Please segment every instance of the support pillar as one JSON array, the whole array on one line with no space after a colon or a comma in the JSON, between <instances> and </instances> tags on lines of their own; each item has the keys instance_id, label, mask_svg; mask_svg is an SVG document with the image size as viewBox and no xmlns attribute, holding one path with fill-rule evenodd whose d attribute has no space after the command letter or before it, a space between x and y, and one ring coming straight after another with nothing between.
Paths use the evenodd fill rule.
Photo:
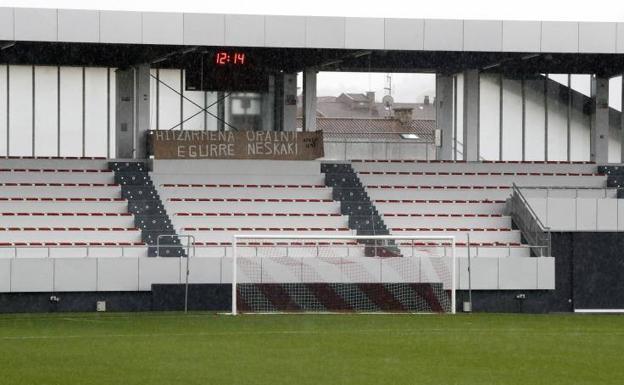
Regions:
<instances>
[{"instance_id":1,"label":"support pillar","mask_svg":"<svg viewBox=\"0 0 624 385\"><path fill-rule=\"evenodd\" d=\"M275 78L272 74L269 77L269 84L268 91L262 95L261 109L262 113L262 131L271 131L275 130L274 117L275 87Z\"/></svg>"},{"instance_id":2,"label":"support pillar","mask_svg":"<svg viewBox=\"0 0 624 385\"><path fill-rule=\"evenodd\" d=\"M146 159L146 135L150 128L150 69L148 64L138 66L116 71L116 157L124 159Z\"/></svg>"},{"instance_id":3,"label":"support pillar","mask_svg":"<svg viewBox=\"0 0 624 385\"><path fill-rule=\"evenodd\" d=\"M284 79L283 84L283 98L282 102L283 104L282 127L284 131L296 131L297 95L297 73L287 74L286 73L282 75Z\"/></svg>"},{"instance_id":4,"label":"support pillar","mask_svg":"<svg viewBox=\"0 0 624 385\"><path fill-rule=\"evenodd\" d=\"M303 74L303 131L317 131L317 126L316 114L317 112L317 71L313 68L307 68Z\"/></svg>"},{"instance_id":5,"label":"support pillar","mask_svg":"<svg viewBox=\"0 0 624 385\"><path fill-rule=\"evenodd\" d=\"M598 76L592 76L591 85L591 94L593 106L591 123L590 146L590 160L600 164L608 163L609 121L609 78L596 75Z\"/></svg>"},{"instance_id":6,"label":"support pillar","mask_svg":"<svg viewBox=\"0 0 624 385\"><path fill-rule=\"evenodd\" d=\"M441 146L437 153L437 160L453 160L453 151L454 147L453 142L453 137L454 91L454 87L453 76L449 75L436 74L436 128L441 132Z\"/></svg>"},{"instance_id":7,"label":"support pillar","mask_svg":"<svg viewBox=\"0 0 624 385\"><path fill-rule=\"evenodd\" d=\"M468 70L464 72L464 92L463 125L463 154L466 161L479 161L479 74L478 70Z\"/></svg>"}]
</instances>

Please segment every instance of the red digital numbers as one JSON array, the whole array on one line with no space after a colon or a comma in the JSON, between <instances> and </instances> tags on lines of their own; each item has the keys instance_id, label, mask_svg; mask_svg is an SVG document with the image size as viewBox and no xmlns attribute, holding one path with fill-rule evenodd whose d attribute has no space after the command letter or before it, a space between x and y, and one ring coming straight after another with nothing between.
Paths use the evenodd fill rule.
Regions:
<instances>
[{"instance_id":1,"label":"red digital numbers","mask_svg":"<svg viewBox=\"0 0 624 385\"><path fill-rule=\"evenodd\" d=\"M226 52L217 52L215 56L216 64L219 65L226 65L229 61L229 54Z\"/></svg>"},{"instance_id":2,"label":"red digital numbers","mask_svg":"<svg viewBox=\"0 0 624 385\"><path fill-rule=\"evenodd\" d=\"M245 53L234 53L234 64L245 64Z\"/></svg>"},{"instance_id":3,"label":"red digital numbers","mask_svg":"<svg viewBox=\"0 0 624 385\"><path fill-rule=\"evenodd\" d=\"M220 51L215 54L215 63L222 66L230 64L239 65L244 65L246 60L246 54L239 52L230 53L222 51Z\"/></svg>"}]
</instances>

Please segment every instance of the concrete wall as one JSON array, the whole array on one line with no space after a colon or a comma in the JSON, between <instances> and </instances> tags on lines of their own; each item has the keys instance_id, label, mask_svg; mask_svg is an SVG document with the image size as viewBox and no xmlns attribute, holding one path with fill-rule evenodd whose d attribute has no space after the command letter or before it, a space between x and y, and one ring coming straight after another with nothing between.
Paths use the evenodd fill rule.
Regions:
<instances>
[{"instance_id":1,"label":"concrete wall","mask_svg":"<svg viewBox=\"0 0 624 385\"><path fill-rule=\"evenodd\" d=\"M550 227L552 231L608 231L613 232L624 231L624 200L612 198L545 198L533 197L527 199L532 208L544 225Z\"/></svg>"},{"instance_id":2,"label":"concrete wall","mask_svg":"<svg viewBox=\"0 0 624 385\"><path fill-rule=\"evenodd\" d=\"M19 292L64 292L149 291L154 283L184 283L187 259L167 258L94 258L0 258L0 293ZM450 288L450 258L434 257L410 258L386 258L380 259L348 257L339 259L343 263L337 264L323 258L241 258L238 277L240 282L287 282L403 282L443 282L446 289ZM554 290L554 258L522 258L508 257L504 258L472 258L472 287L476 290ZM230 283L232 279L231 258L226 257L189 258L189 283ZM458 264L456 280L458 289L468 289L467 260L461 257Z\"/></svg>"}]
</instances>

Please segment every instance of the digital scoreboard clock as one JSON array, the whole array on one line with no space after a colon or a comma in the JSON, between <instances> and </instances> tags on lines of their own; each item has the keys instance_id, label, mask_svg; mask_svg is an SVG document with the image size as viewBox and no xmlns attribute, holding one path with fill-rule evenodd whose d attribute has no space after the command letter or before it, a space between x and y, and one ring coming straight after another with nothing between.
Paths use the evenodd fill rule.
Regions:
<instances>
[{"instance_id":1,"label":"digital scoreboard clock","mask_svg":"<svg viewBox=\"0 0 624 385\"><path fill-rule=\"evenodd\" d=\"M222 65L220 66L229 65L245 65L246 55L244 52L232 52L220 51L215 53L214 57L214 61L216 65Z\"/></svg>"},{"instance_id":2,"label":"digital scoreboard clock","mask_svg":"<svg viewBox=\"0 0 624 385\"><path fill-rule=\"evenodd\" d=\"M240 50L217 49L188 57L185 68L186 78L186 90L193 91L252 92L267 92L268 86L269 70L262 65L253 54Z\"/></svg>"}]
</instances>

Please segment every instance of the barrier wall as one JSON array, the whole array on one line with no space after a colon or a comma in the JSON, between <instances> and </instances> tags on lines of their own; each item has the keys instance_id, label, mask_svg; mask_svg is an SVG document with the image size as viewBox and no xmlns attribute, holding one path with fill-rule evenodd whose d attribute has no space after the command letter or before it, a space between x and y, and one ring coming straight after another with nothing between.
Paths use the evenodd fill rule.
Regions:
<instances>
[{"instance_id":1,"label":"barrier wall","mask_svg":"<svg viewBox=\"0 0 624 385\"><path fill-rule=\"evenodd\" d=\"M185 282L186 259L164 258L95 258L0 258L0 292L78 292L107 291L150 291L152 284L176 284ZM321 279L349 282L441 282L447 279L445 269L440 269L441 257L424 257L420 258L393 258L369 259L362 265L362 259L334 258L328 264L328 258L288 258L289 263L280 263L279 258L258 258L264 261L261 269L255 268L254 272L241 270L239 281L246 282L261 280L311 282L317 282ZM554 258L507 257L503 258L472 258L472 288L476 290L550 290L555 289ZM232 272L231 258L189 258L189 283L231 283ZM467 259L459 257L457 271L457 289L468 289ZM356 261L361 269L346 275L344 266ZM312 266L314 274L305 274L311 270L299 268ZM295 271L304 271L299 276Z\"/></svg>"},{"instance_id":2,"label":"barrier wall","mask_svg":"<svg viewBox=\"0 0 624 385\"><path fill-rule=\"evenodd\" d=\"M624 231L624 200L611 198L530 198L526 199L544 225L551 228L551 231Z\"/></svg>"}]
</instances>

